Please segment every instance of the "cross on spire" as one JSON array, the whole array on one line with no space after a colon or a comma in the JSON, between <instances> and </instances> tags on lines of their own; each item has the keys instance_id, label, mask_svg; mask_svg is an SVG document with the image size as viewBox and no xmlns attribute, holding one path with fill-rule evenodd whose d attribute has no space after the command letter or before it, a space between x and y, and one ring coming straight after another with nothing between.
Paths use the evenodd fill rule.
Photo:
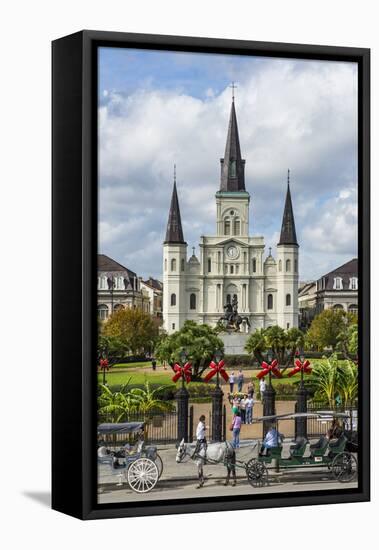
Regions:
<instances>
[{"instance_id":1,"label":"cross on spire","mask_svg":"<svg viewBox=\"0 0 379 550\"><path fill-rule=\"evenodd\" d=\"M288 169L287 182L289 187L290 181L290 169Z\"/></svg>"},{"instance_id":2,"label":"cross on spire","mask_svg":"<svg viewBox=\"0 0 379 550\"><path fill-rule=\"evenodd\" d=\"M235 97L234 92L236 87L237 89L237 86L236 86L234 81L232 81L231 85L228 87L232 88L232 101L234 102Z\"/></svg>"},{"instance_id":3,"label":"cross on spire","mask_svg":"<svg viewBox=\"0 0 379 550\"><path fill-rule=\"evenodd\" d=\"M174 183L176 183L176 164L174 164Z\"/></svg>"}]
</instances>

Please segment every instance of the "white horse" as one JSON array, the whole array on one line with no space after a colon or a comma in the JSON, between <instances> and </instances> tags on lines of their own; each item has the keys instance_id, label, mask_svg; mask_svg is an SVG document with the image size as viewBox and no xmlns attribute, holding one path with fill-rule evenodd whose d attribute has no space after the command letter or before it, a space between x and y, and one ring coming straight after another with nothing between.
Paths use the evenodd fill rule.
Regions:
<instances>
[{"instance_id":1,"label":"white horse","mask_svg":"<svg viewBox=\"0 0 379 550\"><path fill-rule=\"evenodd\" d=\"M227 469L227 476L224 484L226 487L229 483L231 473L233 476L232 486L236 486L236 469L235 471L236 455L235 450L229 442L208 444L206 450L203 446L194 455L195 445L193 444L185 443L183 438L178 447L176 457L176 462L179 463L183 461L186 456L190 457L197 465L198 469L199 488L203 487L204 483L204 477L203 468L205 464L212 465L223 463Z\"/></svg>"}]
</instances>

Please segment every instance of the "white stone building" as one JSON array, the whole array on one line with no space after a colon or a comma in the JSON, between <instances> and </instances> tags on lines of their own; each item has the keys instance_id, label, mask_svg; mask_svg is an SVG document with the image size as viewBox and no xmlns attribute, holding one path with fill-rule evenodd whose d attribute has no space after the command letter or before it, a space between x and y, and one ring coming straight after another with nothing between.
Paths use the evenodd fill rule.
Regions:
<instances>
[{"instance_id":1,"label":"white stone building","mask_svg":"<svg viewBox=\"0 0 379 550\"><path fill-rule=\"evenodd\" d=\"M188 319L214 326L224 313L224 306L237 297L239 314L249 319L252 331L277 324L285 329L298 326L298 290L299 246L297 241L288 176L288 184L279 243L276 248L276 259L270 252L266 258L264 236L250 236L249 217L250 194L246 191L244 174L245 162L241 155L234 99L232 104L224 158L221 161L221 187L216 193L216 235L200 237L200 256L196 258L195 249L189 259L183 233L175 177L165 241L163 245L163 310L164 328L169 333L178 331Z\"/></svg>"}]
</instances>

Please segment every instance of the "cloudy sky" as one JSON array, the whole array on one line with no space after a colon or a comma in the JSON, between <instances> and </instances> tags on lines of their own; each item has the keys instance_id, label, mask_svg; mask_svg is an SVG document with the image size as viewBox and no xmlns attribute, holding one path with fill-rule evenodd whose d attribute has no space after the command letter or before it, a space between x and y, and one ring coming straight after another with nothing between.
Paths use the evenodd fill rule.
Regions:
<instances>
[{"instance_id":1,"label":"cloudy sky","mask_svg":"<svg viewBox=\"0 0 379 550\"><path fill-rule=\"evenodd\" d=\"M246 161L245 183L250 195L250 234L265 236L267 250L278 242L285 198L287 169L291 169L291 189L300 254L300 280L317 278L357 255L357 67L354 63L328 62L135 50L116 48L101 48L99 59L99 251L113 258L142 276L162 277L162 244L165 234L173 181L173 164L177 165L177 181L184 235L189 247L197 246L200 235L214 235L216 222L215 195L220 183L220 160L224 152L231 102L230 81L236 81L235 98L242 154Z\"/></svg>"}]
</instances>

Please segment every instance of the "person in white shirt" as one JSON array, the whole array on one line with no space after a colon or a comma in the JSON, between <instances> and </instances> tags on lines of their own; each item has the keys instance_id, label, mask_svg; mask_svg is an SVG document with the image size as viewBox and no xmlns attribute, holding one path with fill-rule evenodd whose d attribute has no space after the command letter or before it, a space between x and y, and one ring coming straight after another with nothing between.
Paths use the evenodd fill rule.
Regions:
<instances>
[{"instance_id":1,"label":"person in white shirt","mask_svg":"<svg viewBox=\"0 0 379 550\"><path fill-rule=\"evenodd\" d=\"M206 436L205 434L206 430L205 419L205 415L201 415L199 419L199 422L197 426L196 433L196 446L193 455L194 456L199 453L202 448L204 448L206 452L207 445Z\"/></svg>"},{"instance_id":2,"label":"person in white shirt","mask_svg":"<svg viewBox=\"0 0 379 550\"><path fill-rule=\"evenodd\" d=\"M266 390L266 383L264 377L260 380L260 381L259 385L261 397L261 402L263 402L264 394L264 393Z\"/></svg>"},{"instance_id":3,"label":"person in white shirt","mask_svg":"<svg viewBox=\"0 0 379 550\"><path fill-rule=\"evenodd\" d=\"M234 371L232 371L229 377L230 391L231 394L233 394L234 385L235 381L235 378Z\"/></svg>"},{"instance_id":4,"label":"person in white shirt","mask_svg":"<svg viewBox=\"0 0 379 550\"><path fill-rule=\"evenodd\" d=\"M252 424L253 411L254 401L252 395L246 398L245 403L245 423L248 424Z\"/></svg>"}]
</instances>

